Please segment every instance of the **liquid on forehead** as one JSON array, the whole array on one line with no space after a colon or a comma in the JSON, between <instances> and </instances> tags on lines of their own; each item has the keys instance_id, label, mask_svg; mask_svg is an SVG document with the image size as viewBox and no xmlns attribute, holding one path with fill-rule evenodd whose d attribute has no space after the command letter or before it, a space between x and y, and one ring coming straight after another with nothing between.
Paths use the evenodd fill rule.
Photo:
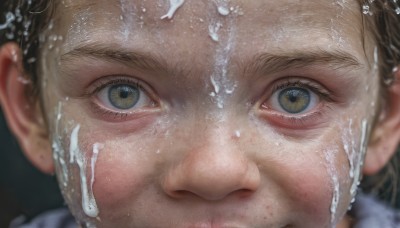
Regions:
<instances>
[{"instance_id":1,"label":"liquid on forehead","mask_svg":"<svg viewBox=\"0 0 400 228\"><path fill-rule=\"evenodd\" d=\"M335 30L340 36L340 32L337 25L345 26L349 29L361 28L361 11L357 1L343 1L337 0L315 1L303 1L301 2L292 0L280 1L230 1L185 1L181 8L176 11L172 23L183 29L198 26L208 27L208 23L199 23L199 21L209 18L223 17L228 20L234 17L240 17L236 24L248 24L252 23L252 27L263 27L270 30L276 29L280 33L290 33L300 28ZM89 39L77 31L84 31L95 30L101 33L107 33L108 37L113 37L126 36L126 32L135 31L139 28L163 30L160 26L171 27L169 23L165 23L161 17L167 13L171 6L170 0L160 0L154 1L144 0L140 1L122 0L107 1L101 0L99 1L64 1L63 8L65 15L69 15L67 20L72 25L68 26L71 34L76 36L81 35L81 39ZM226 9L236 9L240 8L240 15L230 14L226 16L218 13L222 5ZM348 23L342 23L345 17ZM284 27L287 31L278 30ZM110 35L110 29L114 32Z\"/></svg>"}]
</instances>

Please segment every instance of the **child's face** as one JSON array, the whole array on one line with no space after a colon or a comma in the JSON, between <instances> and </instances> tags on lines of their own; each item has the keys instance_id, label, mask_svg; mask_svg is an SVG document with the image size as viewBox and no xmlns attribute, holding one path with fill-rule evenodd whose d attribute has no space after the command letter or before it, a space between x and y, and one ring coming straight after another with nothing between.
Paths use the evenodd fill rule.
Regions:
<instances>
[{"instance_id":1,"label":"child's face","mask_svg":"<svg viewBox=\"0 0 400 228\"><path fill-rule=\"evenodd\" d=\"M362 32L361 8L356 1L339 1L333 0L303 1L291 0L273 1L257 0L185 1L170 19L159 19L169 11L169 0L76 1L64 1L58 6L53 26L48 29L49 39L43 51L43 78L44 104L50 126L58 178L67 202L76 217L81 221L103 227L327 227L341 221L353 197L360 174L361 163L370 128L376 111L379 86L372 44ZM363 49L363 37L366 43Z\"/></svg>"}]
</instances>

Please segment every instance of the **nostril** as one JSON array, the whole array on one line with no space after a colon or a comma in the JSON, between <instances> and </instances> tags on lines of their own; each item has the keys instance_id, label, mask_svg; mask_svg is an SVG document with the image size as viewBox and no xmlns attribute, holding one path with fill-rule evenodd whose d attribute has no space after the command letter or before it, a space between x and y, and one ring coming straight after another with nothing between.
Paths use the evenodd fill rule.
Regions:
<instances>
[{"instance_id":1,"label":"nostril","mask_svg":"<svg viewBox=\"0 0 400 228\"><path fill-rule=\"evenodd\" d=\"M254 191L249 189L241 189L239 190L238 190L232 193L232 195L236 195L238 198L242 199L247 198L253 195Z\"/></svg>"},{"instance_id":2,"label":"nostril","mask_svg":"<svg viewBox=\"0 0 400 228\"><path fill-rule=\"evenodd\" d=\"M185 190L174 190L176 191L171 191L169 195L173 198L179 199L184 198L188 195L191 194L191 193Z\"/></svg>"}]
</instances>

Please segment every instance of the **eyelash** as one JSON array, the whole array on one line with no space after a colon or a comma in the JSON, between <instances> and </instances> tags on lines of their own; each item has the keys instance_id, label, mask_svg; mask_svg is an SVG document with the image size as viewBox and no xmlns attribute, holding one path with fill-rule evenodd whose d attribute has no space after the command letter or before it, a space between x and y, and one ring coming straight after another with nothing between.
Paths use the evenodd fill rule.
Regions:
<instances>
[{"instance_id":1,"label":"eyelash","mask_svg":"<svg viewBox=\"0 0 400 228\"><path fill-rule=\"evenodd\" d=\"M332 97L331 92L326 89L322 88L318 83L308 80L302 79L294 79L296 80L291 79L287 79L284 83L277 84L273 89L271 95L276 92L276 91L285 89L291 87L298 87L311 90L311 91L315 93L320 97L329 102L333 101Z\"/></svg>"},{"instance_id":2,"label":"eyelash","mask_svg":"<svg viewBox=\"0 0 400 228\"><path fill-rule=\"evenodd\" d=\"M103 89L109 86L117 85L122 84L133 85L137 87L137 88L141 90L152 100L154 105L158 104L156 103L155 95L149 92L149 89L139 81L135 79L127 78L107 79L108 77L97 81L90 87L93 88L88 90L90 91L83 96L86 97L93 97ZM103 108L91 99L90 98L90 103L95 113L100 115L106 118L111 118L114 120L119 120L123 121L126 120L131 112L121 112L108 110ZM116 77L112 75L111 77Z\"/></svg>"},{"instance_id":3,"label":"eyelash","mask_svg":"<svg viewBox=\"0 0 400 228\"><path fill-rule=\"evenodd\" d=\"M278 121L282 125L287 128L302 128L310 126L310 123L314 123L319 120L323 117L326 111L332 109L330 104L334 102L333 94L328 90L324 88L316 82L307 79L289 78L282 82L276 83L268 97L261 105L261 109L266 110L272 110L265 103L271 98L273 94L279 90L283 90L287 88L293 87L297 87L307 89L314 93L321 99L319 103L323 102L322 107L320 103L318 110L314 110L309 112L305 114L283 114L276 111L269 112L268 114L270 118L275 119L274 122Z\"/></svg>"}]
</instances>

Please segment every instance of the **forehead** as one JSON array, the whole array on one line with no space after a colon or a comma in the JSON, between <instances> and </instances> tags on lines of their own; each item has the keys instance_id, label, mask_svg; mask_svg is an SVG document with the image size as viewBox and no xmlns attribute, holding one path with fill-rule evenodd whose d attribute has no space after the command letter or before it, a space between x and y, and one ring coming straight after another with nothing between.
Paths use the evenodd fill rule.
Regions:
<instances>
[{"instance_id":1,"label":"forehead","mask_svg":"<svg viewBox=\"0 0 400 228\"><path fill-rule=\"evenodd\" d=\"M357 0L320 0L316 1L288 0L277 1L267 0L225 0L203 1L185 0L183 4L175 13L172 19L161 19L168 11L173 1L163 0L70 0L61 2L57 8L57 21L63 26L58 26L59 32L65 35L66 39L63 48L63 52L67 52L76 47L90 42L109 43L128 48L140 48L144 46L161 50L172 50L177 56L181 56L183 50L192 50L202 46L200 54L215 50L215 45L228 42L233 37L235 44L235 50L243 54L266 50L270 52L279 52L283 49L342 49L350 52L361 59L363 55L361 9ZM228 15L220 14L219 8L228 10ZM217 36L218 42L213 36Z\"/></svg>"}]
</instances>

